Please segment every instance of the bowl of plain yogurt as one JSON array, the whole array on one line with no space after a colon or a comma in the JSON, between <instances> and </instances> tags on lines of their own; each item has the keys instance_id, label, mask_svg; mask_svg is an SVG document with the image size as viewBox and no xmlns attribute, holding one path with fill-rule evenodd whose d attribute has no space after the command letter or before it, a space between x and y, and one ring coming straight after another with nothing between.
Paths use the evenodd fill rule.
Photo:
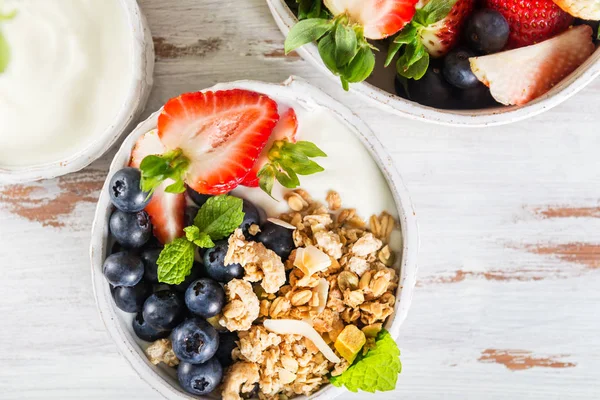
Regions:
<instances>
[{"instance_id":1,"label":"bowl of plain yogurt","mask_svg":"<svg viewBox=\"0 0 600 400\"><path fill-rule=\"evenodd\" d=\"M238 89L248 90L266 95L282 106L293 108L297 114L299 139L315 142L328 156L319 160L325 171L314 175L302 177L301 187L317 199L323 202L329 190L335 190L341 197L345 207L353 207L357 214L364 217L386 211L398 222L390 237L389 247L398 255L394 267L398 272L399 279L394 310L384 326L396 339L410 307L416 283L417 265L416 260L419 244L416 217L408 192L390 157L371 130L352 112L318 89L298 78L292 77L282 84L247 81L221 83L202 92ZM93 287L99 311L106 328L121 353L141 377L167 399L219 398L218 393L209 397L197 397L189 395L178 384L176 370L164 364L153 365L144 354L150 344L137 337L132 325L136 313L125 313L115 305L110 288L103 274L103 263L112 250L113 245L108 222L113 210L109 193L112 175L131 163L133 151L140 138L157 127L157 123L161 109L137 126L125 140L116 154L99 198L92 228L90 251ZM264 219L276 217L289 208L283 200L285 190L277 184L271 198L259 188L245 187L240 185L230 193L248 200L265 211ZM324 400L333 398L346 392L341 388L325 385L309 398Z\"/></svg>"},{"instance_id":2,"label":"bowl of plain yogurt","mask_svg":"<svg viewBox=\"0 0 600 400\"><path fill-rule=\"evenodd\" d=\"M11 17L0 21L0 45L3 49L0 66L0 94L0 182L20 182L50 178L76 171L88 165L103 154L120 136L144 108L151 88L154 63L154 52L151 36L145 19L135 0L0 0L0 13Z\"/></svg>"}]
</instances>

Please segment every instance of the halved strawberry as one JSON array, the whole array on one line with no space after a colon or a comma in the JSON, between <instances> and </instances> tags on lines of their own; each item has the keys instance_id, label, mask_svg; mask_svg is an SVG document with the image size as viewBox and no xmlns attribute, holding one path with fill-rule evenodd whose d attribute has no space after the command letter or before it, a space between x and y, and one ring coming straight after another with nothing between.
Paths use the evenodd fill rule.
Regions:
<instances>
[{"instance_id":1,"label":"halved strawberry","mask_svg":"<svg viewBox=\"0 0 600 400\"><path fill-rule=\"evenodd\" d=\"M592 39L592 28L586 25L582 25L570 29L560 35L537 44L517 49L470 59L471 69L480 81L490 88L492 96L499 102L506 105L522 105L544 94L583 63L593 52L595 48Z\"/></svg>"},{"instance_id":2,"label":"halved strawberry","mask_svg":"<svg viewBox=\"0 0 600 400\"><path fill-rule=\"evenodd\" d=\"M184 220L186 201L184 193L166 193L164 189L175 181L170 179L166 179L155 189L151 199L145 210L150 217L153 227L153 233L162 244L169 243L177 237L183 236ZM140 137L134 146L131 156L130 166L139 168L142 161L146 156L163 154L166 150L159 137L157 130L153 130Z\"/></svg>"},{"instance_id":3,"label":"halved strawberry","mask_svg":"<svg viewBox=\"0 0 600 400\"><path fill-rule=\"evenodd\" d=\"M510 28L510 35L506 47L508 49L517 48L541 42L545 40L553 37L565 31L573 23L573 17L566 13L551 0L484 0L484 6L499 12L504 16L508 23Z\"/></svg>"},{"instance_id":4,"label":"halved strawberry","mask_svg":"<svg viewBox=\"0 0 600 400\"><path fill-rule=\"evenodd\" d=\"M364 36L369 39L382 39L395 34L410 22L415 12L415 5L418 0L324 0L324 4L334 16L342 15L344 14L348 16L351 24L357 24L363 27L364 31Z\"/></svg>"},{"instance_id":5,"label":"halved strawberry","mask_svg":"<svg viewBox=\"0 0 600 400\"><path fill-rule=\"evenodd\" d=\"M167 102L158 120L158 130L160 139L167 149L180 151L181 155L189 164L184 174L184 181L198 193L218 195L228 192L238 186L252 168L268 140L279 118L276 103L265 95L250 91L238 89L231 90L199 92L183 94Z\"/></svg>"},{"instance_id":6,"label":"halved strawberry","mask_svg":"<svg viewBox=\"0 0 600 400\"><path fill-rule=\"evenodd\" d=\"M435 58L442 57L454 47L460 38L464 24L474 8L475 0L457 0L446 17L432 24L425 26L419 30L419 36L422 43L425 47L430 55ZM417 9L421 9L432 0L421 0L417 5Z\"/></svg>"},{"instance_id":7,"label":"halved strawberry","mask_svg":"<svg viewBox=\"0 0 600 400\"><path fill-rule=\"evenodd\" d=\"M241 184L248 187L259 187L259 179L257 174L264 165L269 162L268 155L269 151L276 140L287 140L293 143L296 143L296 135L298 127L298 123L296 114L293 108L289 108L288 110L281 113L281 118L273 131L267 144L264 148L253 168L244 179Z\"/></svg>"},{"instance_id":8,"label":"halved strawberry","mask_svg":"<svg viewBox=\"0 0 600 400\"><path fill-rule=\"evenodd\" d=\"M597 0L553 0L562 10L575 17L587 20L591 20L595 21L600 20L600 2Z\"/></svg>"}]
</instances>

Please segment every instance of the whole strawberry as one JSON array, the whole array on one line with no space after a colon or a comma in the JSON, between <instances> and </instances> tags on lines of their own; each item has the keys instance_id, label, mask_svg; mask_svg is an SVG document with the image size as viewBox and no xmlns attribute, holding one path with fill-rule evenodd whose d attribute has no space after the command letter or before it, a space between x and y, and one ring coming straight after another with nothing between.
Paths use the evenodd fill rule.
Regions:
<instances>
[{"instance_id":1,"label":"whole strawberry","mask_svg":"<svg viewBox=\"0 0 600 400\"><path fill-rule=\"evenodd\" d=\"M484 0L484 6L499 12L506 18L510 27L510 35L506 48L518 48L541 42L557 35L565 31L573 23L573 17L564 11L551 0Z\"/></svg>"}]
</instances>

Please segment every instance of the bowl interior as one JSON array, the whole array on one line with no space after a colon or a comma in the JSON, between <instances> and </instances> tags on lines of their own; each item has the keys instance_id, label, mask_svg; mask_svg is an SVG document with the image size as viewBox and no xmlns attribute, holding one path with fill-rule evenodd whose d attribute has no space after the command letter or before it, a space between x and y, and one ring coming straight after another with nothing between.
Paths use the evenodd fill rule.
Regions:
<instances>
[{"instance_id":1,"label":"bowl interior","mask_svg":"<svg viewBox=\"0 0 600 400\"><path fill-rule=\"evenodd\" d=\"M402 256L398 264L400 271L400 281L394 313L388 322L386 327L394 337L398 336L401 324L405 318L410 304L416 279L416 265L415 260L418 247L418 236L415 215L408 195L391 161L368 128L346 109L315 88L301 81L291 78L282 85L245 81L217 85L209 90L243 88L267 94L279 102L293 103L311 112L326 111L331 113L335 119L344 124L360 141L379 167L393 197L393 213L397 215L400 222L401 232L397 235L396 244ZM149 363L143 351L148 344L136 338L131 328L132 314L126 314L116 308L112 300L108 284L102 274L102 264L111 247L107 221L112 211L107 188L108 182L107 178L99 200L92 231L91 256L93 286L99 310L106 327L121 352L133 366L135 370L159 392L169 398L194 398L180 389L173 370L169 368L156 367ZM128 163L132 146L139 137L156 126L158 113L155 113L137 127L125 141L113 160L108 177L124 166ZM329 384L310 398L332 398L344 391ZM348 199L346 205L351 206L352 199Z\"/></svg>"},{"instance_id":2,"label":"bowl interior","mask_svg":"<svg viewBox=\"0 0 600 400\"><path fill-rule=\"evenodd\" d=\"M154 56L153 41L145 18L136 0L117 0L124 13L127 21L129 46L131 54L131 71L127 91L127 95L123 100L115 119L100 133L75 149L73 154L61 160L46 163L15 167L0 166L0 182L15 183L50 178L73 172L83 168L98 158L114 144L145 107L153 83Z\"/></svg>"},{"instance_id":3,"label":"bowl interior","mask_svg":"<svg viewBox=\"0 0 600 400\"><path fill-rule=\"evenodd\" d=\"M600 74L600 49L597 49L587 60L568 76L543 95L523 106L502 106L473 110L444 110L426 106L395 95L393 79L395 72L393 66L384 69L379 59L376 71L381 76L372 76L366 82L350 85L350 90L360 95L376 106L388 112L416 120L452 126L477 127L500 125L514 122L537 115L554 107L567 99L582 89ZM285 36L297 22L297 18L284 0L266 0L276 23ZM322 62L316 45L312 43L295 50L303 57L333 79L339 80L327 68Z\"/></svg>"}]
</instances>

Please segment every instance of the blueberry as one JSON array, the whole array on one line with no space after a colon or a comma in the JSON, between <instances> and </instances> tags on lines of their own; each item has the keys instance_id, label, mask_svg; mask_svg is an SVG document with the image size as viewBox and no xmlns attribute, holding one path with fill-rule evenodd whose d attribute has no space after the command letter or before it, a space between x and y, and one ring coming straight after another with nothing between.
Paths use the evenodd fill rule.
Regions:
<instances>
[{"instance_id":1,"label":"blueberry","mask_svg":"<svg viewBox=\"0 0 600 400\"><path fill-rule=\"evenodd\" d=\"M410 99L423 105L443 109L450 109L457 108L458 104L454 98L454 88L443 78L440 67L430 65L427 71L420 80L409 79L407 85Z\"/></svg>"},{"instance_id":2,"label":"blueberry","mask_svg":"<svg viewBox=\"0 0 600 400\"><path fill-rule=\"evenodd\" d=\"M502 14L497 11L489 9L482 9L474 12L471 16L468 22L465 30L467 43L472 50L486 54L495 53L501 51L505 46L508 40L510 32L509 24Z\"/></svg>"},{"instance_id":3,"label":"blueberry","mask_svg":"<svg viewBox=\"0 0 600 400\"><path fill-rule=\"evenodd\" d=\"M184 224L185 226L189 226L193 225L194 220L199 210L199 208L194 206L187 206L185 210L184 217Z\"/></svg>"},{"instance_id":4,"label":"blueberry","mask_svg":"<svg viewBox=\"0 0 600 400\"><path fill-rule=\"evenodd\" d=\"M132 287L120 286L111 288L111 292L116 305L120 309L126 312L135 313L142 310L145 301L152 291L152 286L148 283L141 280L138 284Z\"/></svg>"},{"instance_id":5,"label":"blueberry","mask_svg":"<svg viewBox=\"0 0 600 400\"><path fill-rule=\"evenodd\" d=\"M144 265L145 270L144 274L144 278L147 282L154 283L158 283L157 269L158 269L157 261L162 249L158 248L149 248L144 250L140 252L140 257Z\"/></svg>"},{"instance_id":6,"label":"blueberry","mask_svg":"<svg viewBox=\"0 0 600 400\"><path fill-rule=\"evenodd\" d=\"M234 279L241 279L244 275L244 268L239 264L232 264L225 266L224 261L228 248L228 241L226 240L216 241L214 247L206 250L203 259L203 267L205 275L219 282L226 283Z\"/></svg>"},{"instance_id":7,"label":"blueberry","mask_svg":"<svg viewBox=\"0 0 600 400\"><path fill-rule=\"evenodd\" d=\"M149 216L144 210L136 213L127 213L119 210L115 210L110 217L109 224L110 231L115 239L123 246L127 248L138 248L143 246L149 240L152 235L152 227Z\"/></svg>"},{"instance_id":8,"label":"blueberry","mask_svg":"<svg viewBox=\"0 0 600 400\"><path fill-rule=\"evenodd\" d=\"M222 367L216 359L212 359L204 363L196 365L185 362L180 363L177 370L178 378L180 384L184 390L192 394L199 395L204 395L214 391L220 383L223 375L223 371Z\"/></svg>"},{"instance_id":9,"label":"blueberry","mask_svg":"<svg viewBox=\"0 0 600 400\"><path fill-rule=\"evenodd\" d=\"M199 263L194 263L194 264L190 273L184 280L182 283L173 286L174 289L179 292L184 292L187 290L191 283L198 279L202 276L203 268Z\"/></svg>"},{"instance_id":10,"label":"blueberry","mask_svg":"<svg viewBox=\"0 0 600 400\"><path fill-rule=\"evenodd\" d=\"M149 193L141 191L141 173L139 169L128 167L116 172L112 177L110 183L109 190L111 201L115 207L124 212L137 212L143 210L150 200Z\"/></svg>"},{"instance_id":11,"label":"blueberry","mask_svg":"<svg viewBox=\"0 0 600 400\"><path fill-rule=\"evenodd\" d=\"M114 286L134 286L140 282L144 273L144 267L140 258L129 252L119 252L111 255L106 258L103 265L103 274L109 283Z\"/></svg>"},{"instance_id":12,"label":"blueberry","mask_svg":"<svg viewBox=\"0 0 600 400\"><path fill-rule=\"evenodd\" d=\"M236 342L238 339L238 334L235 332L220 332L219 335L219 346L215 356L223 367L227 367L233 364L232 352L237 346Z\"/></svg>"},{"instance_id":13,"label":"blueberry","mask_svg":"<svg viewBox=\"0 0 600 400\"><path fill-rule=\"evenodd\" d=\"M461 104L461 108L466 109L482 109L500 105L498 104L492 96L489 89L481 83L479 85L473 88L467 89L460 91L458 98Z\"/></svg>"},{"instance_id":14,"label":"blueberry","mask_svg":"<svg viewBox=\"0 0 600 400\"><path fill-rule=\"evenodd\" d=\"M220 284L213 280L205 278L203 278L193 282L187 289L185 293L185 304L192 313L204 318L209 318L215 316L221 312L225 302L225 294L223 289Z\"/></svg>"},{"instance_id":15,"label":"blueberry","mask_svg":"<svg viewBox=\"0 0 600 400\"><path fill-rule=\"evenodd\" d=\"M200 207L211 197L213 197L211 195L201 194L195 191L191 188L189 186L185 188L188 195L197 206Z\"/></svg>"},{"instance_id":16,"label":"blueberry","mask_svg":"<svg viewBox=\"0 0 600 400\"><path fill-rule=\"evenodd\" d=\"M180 361L196 364L205 362L214 356L219 346L219 337L215 328L202 318L193 317L186 320L175 328L171 334L171 339L174 353Z\"/></svg>"},{"instance_id":17,"label":"blueberry","mask_svg":"<svg viewBox=\"0 0 600 400\"><path fill-rule=\"evenodd\" d=\"M240 226L246 238L248 238L251 236L248 231L251 225L255 224L260 226L260 212L259 208L249 201L244 199L243 200L243 206L244 218L242 223Z\"/></svg>"},{"instance_id":18,"label":"blueberry","mask_svg":"<svg viewBox=\"0 0 600 400\"><path fill-rule=\"evenodd\" d=\"M268 220L261 228L261 232L257 235L256 240L261 243L267 248L273 251L285 261L289 256L291 252L295 247L293 237L293 230L274 223Z\"/></svg>"},{"instance_id":19,"label":"blueberry","mask_svg":"<svg viewBox=\"0 0 600 400\"><path fill-rule=\"evenodd\" d=\"M134 318L132 322L132 327L135 334L141 339L146 341L151 342L155 341L159 339L165 338L170 335L170 330L160 330L156 329L151 326L144 320L142 312L138 312Z\"/></svg>"},{"instance_id":20,"label":"blueberry","mask_svg":"<svg viewBox=\"0 0 600 400\"><path fill-rule=\"evenodd\" d=\"M185 311L185 308L182 300L174 291L168 290L161 290L148 297L143 306L143 319L154 328L158 330L166 330L174 328L181 320Z\"/></svg>"},{"instance_id":21,"label":"blueberry","mask_svg":"<svg viewBox=\"0 0 600 400\"><path fill-rule=\"evenodd\" d=\"M472 71L470 65L469 58L475 56L474 52L464 49L456 49L451 52L445 57L443 65L443 74L447 82L460 89L464 89L476 87L480 82Z\"/></svg>"}]
</instances>

